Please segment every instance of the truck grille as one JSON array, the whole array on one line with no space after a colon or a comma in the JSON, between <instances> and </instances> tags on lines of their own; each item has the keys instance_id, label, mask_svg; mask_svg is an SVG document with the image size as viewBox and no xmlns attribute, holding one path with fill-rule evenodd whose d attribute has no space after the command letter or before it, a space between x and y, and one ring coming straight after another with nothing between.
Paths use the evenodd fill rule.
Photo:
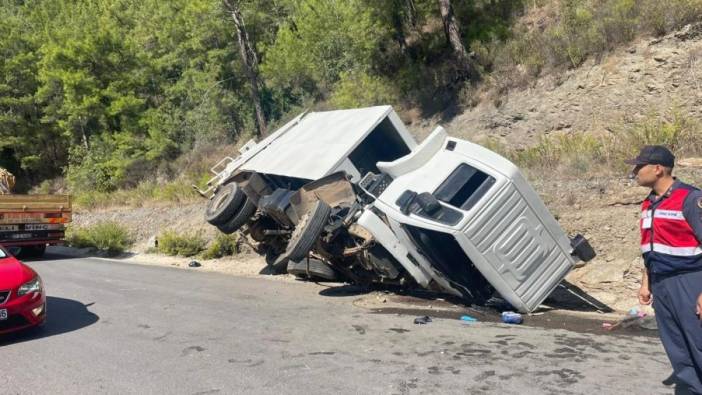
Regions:
<instances>
[{"instance_id":1,"label":"truck grille","mask_svg":"<svg viewBox=\"0 0 702 395\"><path fill-rule=\"evenodd\" d=\"M552 288L567 274L571 266L569 258L556 242L538 218L537 214L527 203L516 188L510 185L501 192L482 213L474 218L465 230L466 236L472 241L479 253L486 258L515 293L526 303L538 304L545 294L545 288Z\"/></svg>"}]
</instances>

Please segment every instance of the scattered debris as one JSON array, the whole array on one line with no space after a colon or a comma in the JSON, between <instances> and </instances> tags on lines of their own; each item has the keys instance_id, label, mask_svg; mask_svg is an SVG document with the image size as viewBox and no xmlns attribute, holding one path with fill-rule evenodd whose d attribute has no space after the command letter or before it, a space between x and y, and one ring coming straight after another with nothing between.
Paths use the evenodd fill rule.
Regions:
<instances>
[{"instance_id":1,"label":"scattered debris","mask_svg":"<svg viewBox=\"0 0 702 395\"><path fill-rule=\"evenodd\" d=\"M521 314L514 312L510 311L506 311L501 314L502 323L503 322L509 324L520 324L523 322L523 318Z\"/></svg>"},{"instance_id":2,"label":"scattered debris","mask_svg":"<svg viewBox=\"0 0 702 395\"><path fill-rule=\"evenodd\" d=\"M426 324L433 321L432 320L429 316L421 316L423 317L418 317L414 319L414 324L419 324L421 325Z\"/></svg>"},{"instance_id":3,"label":"scattered debris","mask_svg":"<svg viewBox=\"0 0 702 395\"><path fill-rule=\"evenodd\" d=\"M464 315L460 317L460 320L466 323L478 322L478 319L468 315Z\"/></svg>"},{"instance_id":4,"label":"scattered debris","mask_svg":"<svg viewBox=\"0 0 702 395\"><path fill-rule=\"evenodd\" d=\"M653 330L657 330L657 323L654 315L637 307L633 307L628 312L626 316L617 322L604 322L602 325L603 329L610 331L617 329L620 327L627 328L635 325L643 329Z\"/></svg>"},{"instance_id":5,"label":"scattered debris","mask_svg":"<svg viewBox=\"0 0 702 395\"><path fill-rule=\"evenodd\" d=\"M192 268L197 267L201 267L202 265L197 261L194 260L189 262L188 266Z\"/></svg>"}]
</instances>

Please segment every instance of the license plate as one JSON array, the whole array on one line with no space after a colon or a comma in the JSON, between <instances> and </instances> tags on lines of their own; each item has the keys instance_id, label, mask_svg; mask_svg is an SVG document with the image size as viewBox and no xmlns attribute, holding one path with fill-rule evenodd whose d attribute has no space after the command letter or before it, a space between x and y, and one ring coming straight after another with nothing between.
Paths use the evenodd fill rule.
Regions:
<instances>
[{"instance_id":1,"label":"license plate","mask_svg":"<svg viewBox=\"0 0 702 395\"><path fill-rule=\"evenodd\" d=\"M24 226L24 230L27 231L35 231L48 230L50 229L50 225L46 224L28 224Z\"/></svg>"},{"instance_id":2,"label":"license plate","mask_svg":"<svg viewBox=\"0 0 702 395\"><path fill-rule=\"evenodd\" d=\"M8 316L7 311L6 309L0 309L0 320L7 320Z\"/></svg>"}]
</instances>

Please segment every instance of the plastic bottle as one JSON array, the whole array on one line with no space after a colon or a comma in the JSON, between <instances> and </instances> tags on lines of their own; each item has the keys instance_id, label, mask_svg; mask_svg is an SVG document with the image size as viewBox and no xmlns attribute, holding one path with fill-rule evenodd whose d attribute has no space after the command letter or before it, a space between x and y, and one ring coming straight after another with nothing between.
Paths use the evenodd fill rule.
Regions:
<instances>
[{"instance_id":1,"label":"plastic bottle","mask_svg":"<svg viewBox=\"0 0 702 395\"><path fill-rule=\"evenodd\" d=\"M523 318L521 314L514 312L510 311L506 311L501 314L502 323L503 322L509 324L520 324L523 322Z\"/></svg>"}]
</instances>

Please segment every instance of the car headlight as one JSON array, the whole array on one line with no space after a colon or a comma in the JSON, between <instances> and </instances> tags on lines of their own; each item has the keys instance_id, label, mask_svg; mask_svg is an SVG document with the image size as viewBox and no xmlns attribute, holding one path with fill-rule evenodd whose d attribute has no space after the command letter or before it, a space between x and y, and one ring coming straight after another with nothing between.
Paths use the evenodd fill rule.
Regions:
<instances>
[{"instance_id":1,"label":"car headlight","mask_svg":"<svg viewBox=\"0 0 702 395\"><path fill-rule=\"evenodd\" d=\"M34 292L41 292L42 286L40 278L38 276L33 279L25 283L20 286L18 292L18 296L22 296L29 293Z\"/></svg>"}]
</instances>

